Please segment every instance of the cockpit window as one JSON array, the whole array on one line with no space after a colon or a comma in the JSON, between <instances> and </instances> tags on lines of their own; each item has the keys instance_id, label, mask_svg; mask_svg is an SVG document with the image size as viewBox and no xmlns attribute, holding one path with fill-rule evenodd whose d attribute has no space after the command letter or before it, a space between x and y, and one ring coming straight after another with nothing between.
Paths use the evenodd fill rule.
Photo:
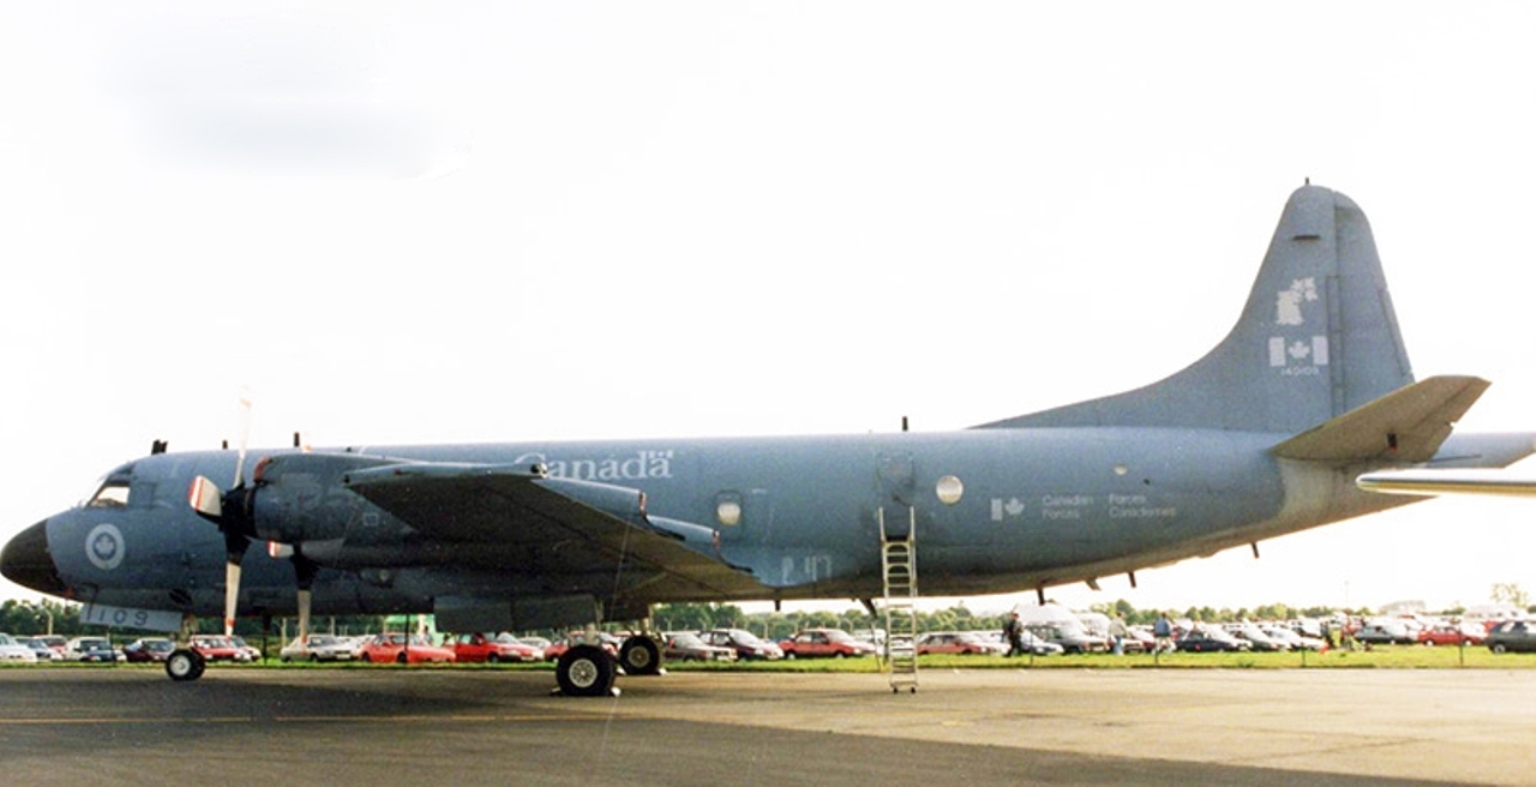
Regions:
<instances>
[{"instance_id":1,"label":"cockpit window","mask_svg":"<svg viewBox=\"0 0 1536 787\"><path fill-rule=\"evenodd\" d=\"M129 500L130 486L125 479L107 479L87 503L87 507L127 507Z\"/></svg>"}]
</instances>

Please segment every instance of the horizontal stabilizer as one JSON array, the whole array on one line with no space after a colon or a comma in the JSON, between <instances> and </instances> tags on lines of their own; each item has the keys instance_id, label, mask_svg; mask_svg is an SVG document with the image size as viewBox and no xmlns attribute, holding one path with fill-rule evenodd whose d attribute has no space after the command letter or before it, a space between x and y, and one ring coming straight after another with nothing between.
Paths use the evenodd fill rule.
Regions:
<instances>
[{"instance_id":1,"label":"horizontal stabilizer","mask_svg":"<svg viewBox=\"0 0 1536 787\"><path fill-rule=\"evenodd\" d=\"M1364 474L1357 479L1357 486L1368 491L1396 494L1421 495L1462 494L1523 496L1536 496L1536 476L1513 474L1503 470L1415 469L1417 470L1386 471Z\"/></svg>"},{"instance_id":2,"label":"horizontal stabilizer","mask_svg":"<svg viewBox=\"0 0 1536 787\"><path fill-rule=\"evenodd\" d=\"M1275 456L1289 459L1332 462L1387 460L1398 462L1423 462L1431 459L1452 430L1453 426L1490 385L1489 381L1469 376L1436 376L1399 389L1280 443L1271 450Z\"/></svg>"}]
</instances>

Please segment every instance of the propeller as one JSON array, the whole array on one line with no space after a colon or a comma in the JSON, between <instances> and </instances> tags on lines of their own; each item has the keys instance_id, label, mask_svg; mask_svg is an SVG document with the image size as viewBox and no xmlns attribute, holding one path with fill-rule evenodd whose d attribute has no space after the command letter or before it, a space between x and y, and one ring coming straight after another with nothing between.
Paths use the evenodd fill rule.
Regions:
<instances>
[{"instance_id":1,"label":"propeller","mask_svg":"<svg viewBox=\"0 0 1536 787\"><path fill-rule=\"evenodd\" d=\"M244 555L252 540L256 536L252 506L255 488L246 488L244 469L250 432L251 402L248 394L242 394L239 401L240 411L240 438L233 482L228 492L223 492L214 482L203 476L195 477L188 492L190 506L200 515L216 524L224 536L226 548L226 590L224 624L226 637L233 634Z\"/></svg>"},{"instance_id":2,"label":"propeller","mask_svg":"<svg viewBox=\"0 0 1536 787\"><path fill-rule=\"evenodd\" d=\"M242 394L240 401L240 437L233 483L227 492L220 489L216 483L203 476L195 477L189 489L189 504L199 515L217 525L226 540L226 589L224 613L225 636L232 635L237 611L243 559L252 541L261 538L256 529L254 507L256 491L266 484L262 474L270 460L266 457L257 462L248 485L244 475L244 466L247 457L252 405L248 394ZM303 554L301 546L268 541L268 553L275 558L289 558L295 568L300 637L307 635L312 606L312 591L319 565ZM295 448L300 446L299 434L295 432Z\"/></svg>"}]
</instances>

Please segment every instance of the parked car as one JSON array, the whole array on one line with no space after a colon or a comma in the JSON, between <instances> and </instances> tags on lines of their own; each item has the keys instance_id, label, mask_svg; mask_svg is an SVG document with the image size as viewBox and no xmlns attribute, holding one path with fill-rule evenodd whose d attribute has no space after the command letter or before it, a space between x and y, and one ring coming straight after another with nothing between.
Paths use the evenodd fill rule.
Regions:
<instances>
[{"instance_id":1,"label":"parked car","mask_svg":"<svg viewBox=\"0 0 1536 787\"><path fill-rule=\"evenodd\" d=\"M1509 620L1496 625L1487 635L1486 644L1493 653L1520 652L1536 652L1536 620Z\"/></svg>"},{"instance_id":2,"label":"parked car","mask_svg":"<svg viewBox=\"0 0 1536 787\"><path fill-rule=\"evenodd\" d=\"M699 633L706 644L734 649L740 660L775 660L784 658L784 652L777 644L766 641L743 629L715 629Z\"/></svg>"},{"instance_id":3,"label":"parked car","mask_svg":"<svg viewBox=\"0 0 1536 787\"><path fill-rule=\"evenodd\" d=\"M1149 626L1126 626L1121 649L1126 653L1150 653L1156 646L1156 639Z\"/></svg>"},{"instance_id":4,"label":"parked car","mask_svg":"<svg viewBox=\"0 0 1536 787\"><path fill-rule=\"evenodd\" d=\"M738 658L735 648L708 644L696 634L689 632L668 632L663 634L661 640L663 657L667 660L684 661L734 661Z\"/></svg>"},{"instance_id":5,"label":"parked car","mask_svg":"<svg viewBox=\"0 0 1536 787\"><path fill-rule=\"evenodd\" d=\"M109 640L104 637L77 637L67 641L64 660L86 662L115 662L121 657L113 648Z\"/></svg>"},{"instance_id":6,"label":"parked car","mask_svg":"<svg viewBox=\"0 0 1536 787\"><path fill-rule=\"evenodd\" d=\"M544 648L544 660L549 661L556 661L574 644L582 640L585 635L581 632L571 632L567 636L554 641ZM617 657L623 641L615 636L606 632L597 632L598 644L612 656Z\"/></svg>"},{"instance_id":7,"label":"parked car","mask_svg":"<svg viewBox=\"0 0 1536 787\"><path fill-rule=\"evenodd\" d=\"M1251 646L1249 642L1237 638L1220 629L1200 627L1191 630L1174 642L1177 650L1189 652L1237 652L1250 650Z\"/></svg>"},{"instance_id":8,"label":"parked car","mask_svg":"<svg viewBox=\"0 0 1536 787\"><path fill-rule=\"evenodd\" d=\"M1353 635L1356 640L1363 643L1380 644L1412 644L1417 642L1417 638L1404 621L1393 619L1379 619L1365 622Z\"/></svg>"},{"instance_id":9,"label":"parked car","mask_svg":"<svg viewBox=\"0 0 1536 787\"><path fill-rule=\"evenodd\" d=\"M170 639L157 637L136 640L123 648L123 654L126 661L134 663L144 663L165 662L176 646Z\"/></svg>"},{"instance_id":10,"label":"parked car","mask_svg":"<svg viewBox=\"0 0 1536 787\"><path fill-rule=\"evenodd\" d=\"M934 654L994 655L1002 655L1008 652L1008 646L994 639L988 639L971 632L930 632L919 637L916 643L916 651L919 655Z\"/></svg>"},{"instance_id":11,"label":"parked car","mask_svg":"<svg viewBox=\"0 0 1536 787\"><path fill-rule=\"evenodd\" d=\"M1059 644L1042 639L1027 629L1021 633L1021 642L1026 652L1036 656L1062 655L1067 651ZM998 642L1002 642L1000 632ZM1007 644L1005 644L1005 654L1007 651Z\"/></svg>"},{"instance_id":12,"label":"parked car","mask_svg":"<svg viewBox=\"0 0 1536 787\"><path fill-rule=\"evenodd\" d=\"M1304 635L1295 629L1278 625L1261 627L1265 634L1273 639L1287 643L1292 650L1308 650L1316 652L1323 652L1329 649L1328 643L1323 639Z\"/></svg>"},{"instance_id":13,"label":"parked car","mask_svg":"<svg viewBox=\"0 0 1536 787\"><path fill-rule=\"evenodd\" d=\"M1447 622L1430 625L1418 632L1418 641L1426 646L1445 645L1482 645L1487 638L1487 631L1483 626L1471 623L1454 623Z\"/></svg>"},{"instance_id":14,"label":"parked car","mask_svg":"<svg viewBox=\"0 0 1536 787\"><path fill-rule=\"evenodd\" d=\"M1038 622L1026 624L1026 631L1041 640L1058 645L1067 653L1107 652L1110 647L1109 639L1092 634L1080 625L1058 622Z\"/></svg>"},{"instance_id":15,"label":"parked car","mask_svg":"<svg viewBox=\"0 0 1536 787\"><path fill-rule=\"evenodd\" d=\"M248 661L257 662L264 660L264 655L261 649L251 645L239 635L232 635L230 639L237 649L244 651Z\"/></svg>"},{"instance_id":16,"label":"parked car","mask_svg":"<svg viewBox=\"0 0 1536 787\"><path fill-rule=\"evenodd\" d=\"M43 642L57 654L56 660L65 660L65 653L67 649L68 641L66 638L60 635L42 635L42 636L33 637Z\"/></svg>"},{"instance_id":17,"label":"parked car","mask_svg":"<svg viewBox=\"0 0 1536 787\"><path fill-rule=\"evenodd\" d=\"M211 635L204 634L192 636L189 641L189 648L201 655L207 662L222 661L245 663L251 661L251 655L242 647L237 645L231 638L221 635Z\"/></svg>"},{"instance_id":18,"label":"parked car","mask_svg":"<svg viewBox=\"0 0 1536 787\"><path fill-rule=\"evenodd\" d=\"M821 628L805 629L777 643L788 659L804 657L831 657L840 658L852 656L871 656L877 654L878 647L872 643L856 639L842 629Z\"/></svg>"},{"instance_id":19,"label":"parked car","mask_svg":"<svg viewBox=\"0 0 1536 787\"><path fill-rule=\"evenodd\" d=\"M456 662L473 663L526 662L534 662L542 660L544 656L543 650L523 642L509 634L505 633L492 637L477 632L456 635L443 644L455 652Z\"/></svg>"},{"instance_id":20,"label":"parked car","mask_svg":"<svg viewBox=\"0 0 1536 787\"><path fill-rule=\"evenodd\" d=\"M32 649L38 662L63 661L63 653L53 650L43 638L37 637L25 637L17 638L17 642Z\"/></svg>"},{"instance_id":21,"label":"parked car","mask_svg":"<svg viewBox=\"0 0 1536 787\"><path fill-rule=\"evenodd\" d=\"M327 634L310 634L292 641L282 648L279 653L280 660L287 663L295 660L315 662L336 661L352 661L356 656L356 647L351 641Z\"/></svg>"},{"instance_id":22,"label":"parked car","mask_svg":"<svg viewBox=\"0 0 1536 787\"><path fill-rule=\"evenodd\" d=\"M1290 642L1270 636L1257 625L1252 623L1237 623L1226 626L1226 632L1239 639L1247 641L1254 652L1285 652L1291 650Z\"/></svg>"},{"instance_id":23,"label":"parked car","mask_svg":"<svg viewBox=\"0 0 1536 787\"><path fill-rule=\"evenodd\" d=\"M22 644L8 634L0 633L0 661L34 663L38 660L36 652L30 646Z\"/></svg>"},{"instance_id":24,"label":"parked car","mask_svg":"<svg viewBox=\"0 0 1536 787\"><path fill-rule=\"evenodd\" d=\"M453 650L432 645L423 635L413 635L408 638L403 633L376 635L367 640L361 649L360 658L363 662L383 663L418 664L426 662L441 663L451 663L456 660Z\"/></svg>"},{"instance_id":25,"label":"parked car","mask_svg":"<svg viewBox=\"0 0 1536 787\"><path fill-rule=\"evenodd\" d=\"M553 642L545 638L537 636L520 636L516 638L525 644L535 648L542 652L546 650Z\"/></svg>"}]
</instances>

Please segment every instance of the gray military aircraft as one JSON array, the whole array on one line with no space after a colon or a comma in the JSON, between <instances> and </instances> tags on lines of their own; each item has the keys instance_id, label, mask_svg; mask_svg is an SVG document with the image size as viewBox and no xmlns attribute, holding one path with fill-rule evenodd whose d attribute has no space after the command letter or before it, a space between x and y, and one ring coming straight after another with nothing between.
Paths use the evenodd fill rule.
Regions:
<instances>
[{"instance_id":1,"label":"gray military aircraft","mask_svg":"<svg viewBox=\"0 0 1536 787\"><path fill-rule=\"evenodd\" d=\"M1266 539L1411 502L1413 498L1367 494L1354 483L1363 472L1404 467L1502 467L1536 450L1534 434L1452 435L1452 426L1489 385L1476 377L1442 376L1414 382L1367 220L1350 198L1310 185L1290 196L1242 315L1228 336L1210 353L1175 375L1141 389L954 432L692 440L415 446L355 446L316 451L156 452L110 471L91 499L22 531L0 553L0 572L22 586L87 603L121 625L173 627L185 615L286 615L382 613L431 612L446 629L523 629L646 619L653 604L668 602L881 597L886 591L881 558L889 544L917 543L921 591L944 596L1015 592L1133 572ZM596 646L579 646L561 658L556 678L568 694L604 694L613 684L617 664ZM629 674L655 672L661 658L652 638L628 639L619 660ZM176 680L197 678L202 662L185 648L166 667Z\"/></svg>"}]
</instances>

